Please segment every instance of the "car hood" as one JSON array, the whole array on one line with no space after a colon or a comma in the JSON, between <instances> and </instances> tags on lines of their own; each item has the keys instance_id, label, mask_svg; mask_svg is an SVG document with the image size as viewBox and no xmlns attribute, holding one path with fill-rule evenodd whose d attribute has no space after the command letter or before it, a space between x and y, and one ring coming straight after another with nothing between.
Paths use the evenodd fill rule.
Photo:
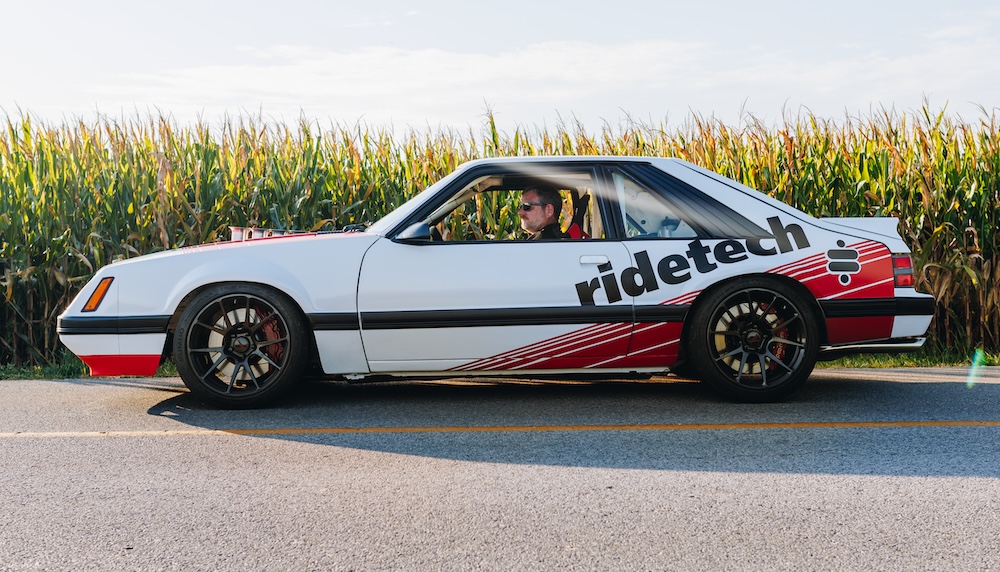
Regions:
<instances>
[{"instance_id":1,"label":"car hood","mask_svg":"<svg viewBox=\"0 0 1000 572\"><path fill-rule=\"evenodd\" d=\"M212 243L150 254L109 264L100 269L67 309L67 316L79 313L94 284L107 276L113 279L105 302L97 311L87 314L96 317L106 315L170 315L186 294L206 285L221 282L253 282L267 285L289 294L307 313L318 307L353 307L356 297L357 275L365 252L380 236L370 233L356 232L352 233L305 233L279 237Z\"/></svg>"}]
</instances>

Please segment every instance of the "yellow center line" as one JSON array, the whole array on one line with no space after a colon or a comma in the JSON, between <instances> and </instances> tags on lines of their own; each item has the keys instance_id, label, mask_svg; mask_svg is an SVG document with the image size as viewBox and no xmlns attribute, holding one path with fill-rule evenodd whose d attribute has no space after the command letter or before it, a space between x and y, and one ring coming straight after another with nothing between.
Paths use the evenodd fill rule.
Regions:
<instances>
[{"instance_id":1,"label":"yellow center line","mask_svg":"<svg viewBox=\"0 0 1000 572\"><path fill-rule=\"evenodd\" d=\"M733 423L653 424L534 425L458 426L342 427L230 429L129 430L111 431L0 432L0 439L23 438L137 437L237 435L242 436L342 434L442 433L548 432L613 431L705 431L728 430L795 429L907 428L966 427L1000 427L1000 420L913 420L909 421L846 421Z\"/></svg>"}]
</instances>

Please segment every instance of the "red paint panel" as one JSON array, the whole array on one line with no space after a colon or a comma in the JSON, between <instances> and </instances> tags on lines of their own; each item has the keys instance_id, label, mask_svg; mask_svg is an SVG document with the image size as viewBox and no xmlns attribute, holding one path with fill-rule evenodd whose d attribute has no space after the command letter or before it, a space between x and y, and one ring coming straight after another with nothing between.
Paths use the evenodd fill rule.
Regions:
<instances>
[{"instance_id":1,"label":"red paint panel","mask_svg":"<svg viewBox=\"0 0 1000 572\"><path fill-rule=\"evenodd\" d=\"M892 332L893 316L877 316L873 317L827 318L828 343L833 344L851 343L890 338Z\"/></svg>"},{"instance_id":2,"label":"red paint panel","mask_svg":"<svg viewBox=\"0 0 1000 572\"><path fill-rule=\"evenodd\" d=\"M611 356L620 355L626 352L631 331L631 324L600 324L572 331L566 334L520 347L510 351L470 362L452 369L456 371L505 370L512 369L561 369L569 366L554 365L560 360L575 363L592 363Z\"/></svg>"},{"instance_id":3,"label":"red paint panel","mask_svg":"<svg viewBox=\"0 0 1000 572\"><path fill-rule=\"evenodd\" d=\"M841 281L842 275L828 271L828 260L826 255L814 255L793 263L774 268L769 272L784 275L797 280L805 285L817 299L892 298L894 293L891 254L883 244L872 241L864 241L847 246L858 252L858 262L861 267L859 272L845 275L845 282Z\"/></svg>"},{"instance_id":4,"label":"red paint panel","mask_svg":"<svg viewBox=\"0 0 1000 572\"><path fill-rule=\"evenodd\" d=\"M676 361L683 324L679 322L672 322L668 323L638 323L634 329L628 355L630 357L642 358L646 356L656 356L659 360L659 364L664 364L667 360L671 363Z\"/></svg>"},{"instance_id":5,"label":"red paint panel","mask_svg":"<svg viewBox=\"0 0 1000 572\"><path fill-rule=\"evenodd\" d=\"M606 368L623 369L627 368L668 367L677 361L682 323L643 323L637 325L634 333L630 324L592 326L505 353L464 364L452 371L543 370ZM627 355L625 343L631 340Z\"/></svg>"},{"instance_id":6,"label":"red paint panel","mask_svg":"<svg viewBox=\"0 0 1000 572\"><path fill-rule=\"evenodd\" d=\"M88 365L92 377L137 376L150 376L155 374L159 365L161 356L157 355L108 355L80 356L82 361Z\"/></svg>"}]
</instances>

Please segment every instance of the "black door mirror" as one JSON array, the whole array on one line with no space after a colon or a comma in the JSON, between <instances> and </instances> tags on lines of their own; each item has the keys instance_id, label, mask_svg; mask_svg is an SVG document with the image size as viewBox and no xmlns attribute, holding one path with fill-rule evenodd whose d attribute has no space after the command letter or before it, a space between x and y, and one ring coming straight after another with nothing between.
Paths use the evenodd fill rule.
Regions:
<instances>
[{"instance_id":1,"label":"black door mirror","mask_svg":"<svg viewBox=\"0 0 1000 572\"><path fill-rule=\"evenodd\" d=\"M413 224L402 231L395 237L394 241L409 244L421 244L431 242L432 238L431 229L430 225L424 222L419 222Z\"/></svg>"}]
</instances>

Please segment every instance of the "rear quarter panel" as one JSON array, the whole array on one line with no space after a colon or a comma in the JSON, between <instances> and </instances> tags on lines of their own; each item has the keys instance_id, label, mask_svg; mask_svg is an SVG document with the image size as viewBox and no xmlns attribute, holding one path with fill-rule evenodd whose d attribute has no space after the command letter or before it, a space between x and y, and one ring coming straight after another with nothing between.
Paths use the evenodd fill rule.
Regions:
<instances>
[{"instance_id":1,"label":"rear quarter panel","mask_svg":"<svg viewBox=\"0 0 1000 572\"><path fill-rule=\"evenodd\" d=\"M728 257L732 262L727 264L713 258L718 267L707 273L693 272L687 291L702 292L721 280L747 274L768 274L784 276L801 284L813 295L824 313L828 344L843 344L891 338L893 330L892 302L895 296L891 253L909 251L901 239L882 234L892 223L887 219L874 224L881 232L870 232L843 224L829 224L747 187L684 162L664 161L656 165L676 177L696 187L740 213L773 235L774 239L754 240L736 240L736 252ZM714 253L717 246L705 241ZM844 223L858 219L837 219Z\"/></svg>"}]
</instances>

